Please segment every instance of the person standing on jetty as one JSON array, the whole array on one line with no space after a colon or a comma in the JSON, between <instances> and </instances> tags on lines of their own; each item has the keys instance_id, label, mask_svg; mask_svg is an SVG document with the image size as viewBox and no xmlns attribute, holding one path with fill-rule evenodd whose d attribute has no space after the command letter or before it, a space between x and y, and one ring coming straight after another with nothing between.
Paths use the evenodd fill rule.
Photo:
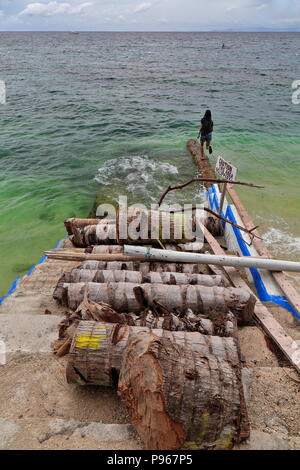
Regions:
<instances>
[{"instance_id":1,"label":"person standing on jetty","mask_svg":"<svg viewBox=\"0 0 300 470\"><path fill-rule=\"evenodd\" d=\"M212 149L211 145L213 128L213 123L211 113L211 111L207 109L201 121L200 127L197 139L201 136L200 142L201 146L201 158L204 158L204 152L203 150L204 142L206 142L206 148L209 152L210 155L212 153Z\"/></svg>"}]
</instances>

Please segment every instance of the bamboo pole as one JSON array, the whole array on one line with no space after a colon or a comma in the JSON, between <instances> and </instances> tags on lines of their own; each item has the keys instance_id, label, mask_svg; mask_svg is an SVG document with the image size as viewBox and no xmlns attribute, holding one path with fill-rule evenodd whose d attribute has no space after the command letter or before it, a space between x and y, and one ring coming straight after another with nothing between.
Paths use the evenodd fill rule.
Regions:
<instances>
[{"instance_id":1,"label":"bamboo pole","mask_svg":"<svg viewBox=\"0 0 300 470\"><path fill-rule=\"evenodd\" d=\"M45 251L44 253L49 259L53 259L71 261L85 261L89 260L100 261L105 261L109 262L114 261L122 261L126 262L131 261L140 261L136 256L128 256L121 253L99 253L101 254L93 253L85 253L64 251L59 252ZM145 260L142 256L141 261Z\"/></svg>"}]
</instances>

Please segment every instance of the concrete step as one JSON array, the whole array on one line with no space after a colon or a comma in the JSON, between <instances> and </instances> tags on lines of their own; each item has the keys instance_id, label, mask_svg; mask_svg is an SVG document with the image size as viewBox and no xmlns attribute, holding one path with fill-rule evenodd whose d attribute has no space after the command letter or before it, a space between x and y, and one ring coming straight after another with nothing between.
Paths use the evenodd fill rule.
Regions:
<instances>
[{"instance_id":1,"label":"concrete step","mask_svg":"<svg viewBox=\"0 0 300 470\"><path fill-rule=\"evenodd\" d=\"M0 449L13 449L17 450L26 449L112 449L138 449L142 447L132 425L128 424L106 424L95 422L69 421L61 419L19 419L15 421L0 418Z\"/></svg>"},{"instance_id":2,"label":"concrete step","mask_svg":"<svg viewBox=\"0 0 300 470\"><path fill-rule=\"evenodd\" d=\"M30 354L37 353L47 353L51 354L52 350L51 346L54 340L58 339L58 326L62 318L56 315L37 315L24 313L22 314L18 313L12 314L0 314L0 340L4 343L7 354L13 354L17 352ZM3 350L3 343L2 345L2 352Z\"/></svg>"},{"instance_id":3,"label":"concrete step","mask_svg":"<svg viewBox=\"0 0 300 470\"><path fill-rule=\"evenodd\" d=\"M0 339L6 346L6 355L0 354L0 389L1 393L0 408L0 447L17 449L28 448L100 448L125 449L138 448L139 444L129 434L132 430L126 413L115 390L98 387L82 387L67 384L65 373L67 357L58 358L52 354L52 342L58 337L58 327L61 317L52 315L3 314L0 317Z\"/></svg>"},{"instance_id":4,"label":"concrete step","mask_svg":"<svg viewBox=\"0 0 300 470\"><path fill-rule=\"evenodd\" d=\"M251 433L249 441L240 446L241 449L262 450L271 450L300 449L300 437L299 376L293 368L276 366L268 367L255 366L251 367L242 368L242 380L247 407L248 412L251 424Z\"/></svg>"},{"instance_id":5,"label":"concrete step","mask_svg":"<svg viewBox=\"0 0 300 470\"><path fill-rule=\"evenodd\" d=\"M8 354L6 365L0 365L0 388L1 392L0 409L0 417L16 423L20 419L46 419L55 418L69 421L90 422L100 422L104 424L128 424L129 420L116 391L110 388L94 387L82 387L68 384L66 380L66 369L67 357L58 358L49 353L33 353L16 352Z\"/></svg>"},{"instance_id":6,"label":"concrete step","mask_svg":"<svg viewBox=\"0 0 300 470\"><path fill-rule=\"evenodd\" d=\"M80 262L72 262L46 259L43 263L37 265L31 274L23 276L13 293L5 299L0 307L0 314L12 314L16 313L23 314L44 314L46 308L54 314L62 314L65 309L59 305L53 298L53 292L56 285L63 272L68 272Z\"/></svg>"},{"instance_id":7,"label":"concrete step","mask_svg":"<svg viewBox=\"0 0 300 470\"><path fill-rule=\"evenodd\" d=\"M248 441L235 448L238 450L300 450L300 437L296 436L273 432L263 432L255 429L251 429L250 437Z\"/></svg>"},{"instance_id":8,"label":"concrete step","mask_svg":"<svg viewBox=\"0 0 300 470\"><path fill-rule=\"evenodd\" d=\"M59 305L53 298L53 289L51 288L48 292L21 290L17 290L12 294L6 298L0 308L0 314L25 314L44 315L46 309L51 312L55 315L59 314L62 315L66 309L66 308Z\"/></svg>"}]
</instances>

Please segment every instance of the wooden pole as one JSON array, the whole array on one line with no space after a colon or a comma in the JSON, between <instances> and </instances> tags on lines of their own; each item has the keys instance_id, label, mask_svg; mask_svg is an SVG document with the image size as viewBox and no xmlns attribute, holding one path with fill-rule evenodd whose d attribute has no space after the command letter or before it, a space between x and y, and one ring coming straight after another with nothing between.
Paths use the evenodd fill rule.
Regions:
<instances>
[{"instance_id":1,"label":"wooden pole","mask_svg":"<svg viewBox=\"0 0 300 470\"><path fill-rule=\"evenodd\" d=\"M296 360L298 352L296 342L286 333L282 327L273 316L265 305L257 299L254 309L254 318L267 334L276 344L294 368L300 373L300 366L299 361ZM233 267L225 267L224 270L228 275L235 287L245 289L249 291L257 298L253 292L247 284L242 278L238 271ZM200 222L199 223L201 228L204 232L205 237L211 248L214 254L225 255L224 251L218 242Z\"/></svg>"},{"instance_id":2,"label":"wooden pole","mask_svg":"<svg viewBox=\"0 0 300 470\"><path fill-rule=\"evenodd\" d=\"M279 271L280 272L273 272L271 273L274 278L287 297L290 302L300 314L300 295L286 277L284 273ZM229 183L227 190L246 228L253 226L253 222L239 198L237 194ZM262 239L260 239L257 229L252 232L256 237L253 241L255 247L260 256L263 256L267 258L272 258L265 244Z\"/></svg>"},{"instance_id":3,"label":"wooden pole","mask_svg":"<svg viewBox=\"0 0 300 470\"><path fill-rule=\"evenodd\" d=\"M220 205L218 215L221 216L222 214L222 213L225 197L227 187L227 183L224 183L223 186L220 202Z\"/></svg>"}]
</instances>

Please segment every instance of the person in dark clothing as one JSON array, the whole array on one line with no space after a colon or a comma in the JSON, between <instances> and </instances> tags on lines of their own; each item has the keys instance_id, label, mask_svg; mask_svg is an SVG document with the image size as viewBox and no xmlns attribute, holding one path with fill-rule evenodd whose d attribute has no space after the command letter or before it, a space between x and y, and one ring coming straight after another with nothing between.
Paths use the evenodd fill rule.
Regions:
<instances>
[{"instance_id":1,"label":"person in dark clothing","mask_svg":"<svg viewBox=\"0 0 300 470\"><path fill-rule=\"evenodd\" d=\"M200 127L197 139L201 136L200 142L201 144L201 156L203 159L204 155L203 149L204 143L205 141L206 143L206 148L209 152L210 155L212 153L212 149L211 145L213 128L213 122L212 120L211 111L207 109L201 121Z\"/></svg>"}]
</instances>

